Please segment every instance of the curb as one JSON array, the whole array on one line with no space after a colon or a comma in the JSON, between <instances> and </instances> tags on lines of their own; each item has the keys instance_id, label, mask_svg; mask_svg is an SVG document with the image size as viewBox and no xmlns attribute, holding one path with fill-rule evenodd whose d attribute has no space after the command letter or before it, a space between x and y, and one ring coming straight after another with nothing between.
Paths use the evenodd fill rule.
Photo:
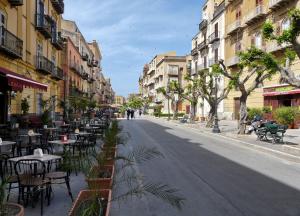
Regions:
<instances>
[{"instance_id":1,"label":"curb","mask_svg":"<svg viewBox=\"0 0 300 216\"><path fill-rule=\"evenodd\" d=\"M199 130L190 126L182 124L183 125L174 122L168 121L163 120L163 122L172 124L178 126L183 126L187 128L194 130L192 131L200 132L205 134L217 136L221 138L225 138L225 139L237 142L244 144L243 146L231 143L231 145L235 145L237 146L256 150L260 152L266 153L269 155L270 155L274 156L278 158L287 160L291 162L300 163L300 157L284 152L272 149L254 144L231 137L225 135L212 133L205 130ZM147 117L147 119L151 120L151 118ZM158 119L154 119L152 120L156 120ZM285 148L285 146L282 147Z\"/></svg>"}]
</instances>

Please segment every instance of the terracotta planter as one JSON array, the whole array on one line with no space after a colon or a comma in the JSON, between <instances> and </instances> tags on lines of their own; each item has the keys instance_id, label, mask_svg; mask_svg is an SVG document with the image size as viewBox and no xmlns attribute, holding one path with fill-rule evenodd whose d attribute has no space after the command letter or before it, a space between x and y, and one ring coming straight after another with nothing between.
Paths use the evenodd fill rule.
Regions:
<instances>
[{"instance_id":1,"label":"terracotta planter","mask_svg":"<svg viewBox=\"0 0 300 216\"><path fill-rule=\"evenodd\" d=\"M24 216L24 210L23 206L20 205L15 203L6 203L5 206L11 209L16 209L16 212L19 212L13 215L9 214L12 216Z\"/></svg>"},{"instance_id":2,"label":"terracotta planter","mask_svg":"<svg viewBox=\"0 0 300 216\"><path fill-rule=\"evenodd\" d=\"M108 170L111 174L112 175L108 178L87 178L86 180L88 184L89 188L94 189L98 189L96 190L103 189L110 189L112 188L114 173L114 166L112 165L106 165L102 167L96 166L94 166L91 171L92 172L96 172L100 173L102 171L106 171Z\"/></svg>"},{"instance_id":3,"label":"terracotta planter","mask_svg":"<svg viewBox=\"0 0 300 216\"><path fill-rule=\"evenodd\" d=\"M108 202L105 214L103 215L108 216L109 216L110 209L111 203L110 204L111 198L111 190L84 190L80 191L69 213L69 216L75 216L76 211L80 206L82 202L88 200L92 199L95 195L99 195L103 198L104 198L109 201Z\"/></svg>"}]
</instances>

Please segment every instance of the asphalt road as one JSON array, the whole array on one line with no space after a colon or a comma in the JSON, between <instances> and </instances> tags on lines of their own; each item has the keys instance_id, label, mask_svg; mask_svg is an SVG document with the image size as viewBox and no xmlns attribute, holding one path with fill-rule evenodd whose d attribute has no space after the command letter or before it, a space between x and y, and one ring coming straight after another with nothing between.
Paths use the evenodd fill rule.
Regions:
<instances>
[{"instance_id":1,"label":"asphalt road","mask_svg":"<svg viewBox=\"0 0 300 216\"><path fill-rule=\"evenodd\" d=\"M178 211L160 200L150 196L129 199L123 202L114 203L110 216L228 216L300 216L300 164L293 163L253 150L242 147L236 142L171 124L140 119L135 120L124 120L120 123L124 126L124 131L130 132L131 137L125 148L133 149L140 145L157 148L166 157L162 159L156 159L146 164L135 167L134 172L145 176L148 181L164 183L180 190L180 194L186 199L182 211ZM116 189L115 194L125 190L121 187Z\"/></svg>"}]
</instances>

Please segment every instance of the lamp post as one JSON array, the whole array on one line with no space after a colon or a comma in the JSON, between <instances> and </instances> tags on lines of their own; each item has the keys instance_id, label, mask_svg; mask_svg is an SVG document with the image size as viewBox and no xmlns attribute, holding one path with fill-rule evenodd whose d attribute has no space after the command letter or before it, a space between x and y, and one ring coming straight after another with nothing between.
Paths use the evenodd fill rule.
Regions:
<instances>
[{"instance_id":1,"label":"lamp post","mask_svg":"<svg viewBox=\"0 0 300 216\"><path fill-rule=\"evenodd\" d=\"M215 107L214 123L213 129L212 132L215 133L220 133L220 131L218 123L219 119L218 121L218 100L217 102L218 98L217 100L218 94L218 76L215 76L215 89L214 87L215 95L215 105L214 109Z\"/></svg>"}]
</instances>

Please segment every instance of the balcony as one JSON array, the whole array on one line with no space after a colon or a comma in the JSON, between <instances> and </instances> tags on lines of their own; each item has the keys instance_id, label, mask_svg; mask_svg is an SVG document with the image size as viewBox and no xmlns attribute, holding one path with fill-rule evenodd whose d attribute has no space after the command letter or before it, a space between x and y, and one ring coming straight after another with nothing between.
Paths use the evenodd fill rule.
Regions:
<instances>
[{"instance_id":1,"label":"balcony","mask_svg":"<svg viewBox=\"0 0 300 216\"><path fill-rule=\"evenodd\" d=\"M40 72L46 74L52 74L55 66L54 67L54 63L50 61L50 60L43 56L36 56L36 69Z\"/></svg>"},{"instance_id":2,"label":"balcony","mask_svg":"<svg viewBox=\"0 0 300 216\"><path fill-rule=\"evenodd\" d=\"M242 29L243 28L242 26L242 22L239 18L239 20L237 20L227 26L226 31L226 32L228 35L233 34Z\"/></svg>"},{"instance_id":3,"label":"balcony","mask_svg":"<svg viewBox=\"0 0 300 216\"><path fill-rule=\"evenodd\" d=\"M199 25L199 30L201 31L206 28L207 28L208 22L206 19L203 19Z\"/></svg>"},{"instance_id":4,"label":"balcony","mask_svg":"<svg viewBox=\"0 0 300 216\"><path fill-rule=\"evenodd\" d=\"M222 2L222 3L215 7L213 15L213 18L217 17L219 15L225 10L225 1Z\"/></svg>"},{"instance_id":5,"label":"balcony","mask_svg":"<svg viewBox=\"0 0 300 216\"><path fill-rule=\"evenodd\" d=\"M197 69L200 70L208 69L207 62L206 62L199 64Z\"/></svg>"},{"instance_id":6,"label":"balcony","mask_svg":"<svg viewBox=\"0 0 300 216\"><path fill-rule=\"evenodd\" d=\"M99 66L99 62L96 60L94 60L92 61L93 67L98 67Z\"/></svg>"},{"instance_id":7,"label":"balcony","mask_svg":"<svg viewBox=\"0 0 300 216\"><path fill-rule=\"evenodd\" d=\"M286 43L280 44L279 44L275 41L271 41L271 42L267 44L266 48L266 52L271 53L283 50L286 48L291 47L291 44Z\"/></svg>"},{"instance_id":8,"label":"balcony","mask_svg":"<svg viewBox=\"0 0 300 216\"><path fill-rule=\"evenodd\" d=\"M52 72L51 77L56 80L63 80L64 76L63 71L62 69L58 67L54 67L53 71Z\"/></svg>"},{"instance_id":9,"label":"balcony","mask_svg":"<svg viewBox=\"0 0 300 216\"><path fill-rule=\"evenodd\" d=\"M285 4L287 4L291 2L291 0L269 0L269 9L274 10L282 8Z\"/></svg>"},{"instance_id":10,"label":"balcony","mask_svg":"<svg viewBox=\"0 0 300 216\"><path fill-rule=\"evenodd\" d=\"M93 67L93 61L90 59L88 59L87 64L88 67Z\"/></svg>"},{"instance_id":11,"label":"balcony","mask_svg":"<svg viewBox=\"0 0 300 216\"><path fill-rule=\"evenodd\" d=\"M205 40L198 45L198 50L201 51L206 48L208 47L207 41Z\"/></svg>"},{"instance_id":12,"label":"balcony","mask_svg":"<svg viewBox=\"0 0 300 216\"><path fill-rule=\"evenodd\" d=\"M0 50L13 58L22 58L23 46L23 41L7 30L5 27L1 26L0 28L0 32L2 33L0 36Z\"/></svg>"},{"instance_id":13,"label":"balcony","mask_svg":"<svg viewBox=\"0 0 300 216\"><path fill-rule=\"evenodd\" d=\"M76 73L80 74L80 69L79 65L74 62L73 61L70 65L70 69L74 70Z\"/></svg>"},{"instance_id":14,"label":"balcony","mask_svg":"<svg viewBox=\"0 0 300 216\"><path fill-rule=\"evenodd\" d=\"M239 56L236 56L232 57L228 59L227 58L225 63L227 67L232 67L237 65L240 61L240 57Z\"/></svg>"},{"instance_id":15,"label":"balcony","mask_svg":"<svg viewBox=\"0 0 300 216\"><path fill-rule=\"evenodd\" d=\"M208 38L208 40L210 44L214 43L214 42L219 40L220 38L220 32L218 31L219 32L215 32L211 34Z\"/></svg>"},{"instance_id":16,"label":"balcony","mask_svg":"<svg viewBox=\"0 0 300 216\"><path fill-rule=\"evenodd\" d=\"M89 56L88 55L87 53L82 52L81 56L83 61L88 61Z\"/></svg>"},{"instance_id":17,"label":"balcony","mask_svg":"<svg viewBox=\"0 0 300 216\"><path fill-rule=\"evenodd\" d=\"M61 36L61 32L56 33L55 31L54 33L51 40L53 46L58 50L62 50L64 45L63 38Z\"/></svg>"},{"instance_id":18,"label":"balcony","mask_svg":"<svg viewBox=\"0 0 300 216\"><path fill-rule=\"evenodd\" d=\"M191 55L193 56L197 56L198 54L198 48L197 47L193 49L192 48Z\"/></svg>"},{"instance_id":19,"label":"balcony","mask_svg":"<svg viewBox=\"0 0 300 216\"><path fill-rule=\"evenodd\" d=\"M63 14L64 12L64 1L62 0L51 0L53 7L56 11L58 14Z\"/></svg>"},{"instance_id":20,"label":"balcony","mask_svg":"<svg viewBox=\"0 0 300 216\"><path fill-rule=\"evenodd\" d=\"M8 0L12 7L13 6L22 6L23 4L23 0Z\"/></svg>"},{"instance_id":21,"label":"balcony","mask_svg":"<svg viewBox=\"0 0 300 216\"><path fill-rule=\"evenodd\" d=\"M168 75L171 76L178 76L179 74L179 69L177 68L173 68L175 69L169 69L168 71Z\"/></svg>"},{"instance_id":22,"label":"balcony","mask_svg":"<svg viewBox=\"0 0 300 216\"><path fill-rule=\"evenodd\" d=\"M52 37L51 28L51 23L48 16L47 16L43 14L36 14L36 28L40 33L44 35L45 38L47 39Z\"/></svg>"},{"instance_id":23,"label":"balcony","mask_svg":"<svg viewBox=\"0 0 300 216\"><path fill-rule=\"evenodd\" d=\"M219 58L212 58L210 59L209 60L209 67L211 67L211 66L219 63Z\"/></svg>"},{"instance_id":24,"label":"balcony","mask_svg":"<svg viewBox=\"0 0 300 216\"><path fill-rule=\"evenodd\" d=\"M245 23L246 25L250 25L266 17L267 13L265 8L264 5L260 5L258 6L253 10L249 12L245 18Z\"/></svg>"}]
</instances>

